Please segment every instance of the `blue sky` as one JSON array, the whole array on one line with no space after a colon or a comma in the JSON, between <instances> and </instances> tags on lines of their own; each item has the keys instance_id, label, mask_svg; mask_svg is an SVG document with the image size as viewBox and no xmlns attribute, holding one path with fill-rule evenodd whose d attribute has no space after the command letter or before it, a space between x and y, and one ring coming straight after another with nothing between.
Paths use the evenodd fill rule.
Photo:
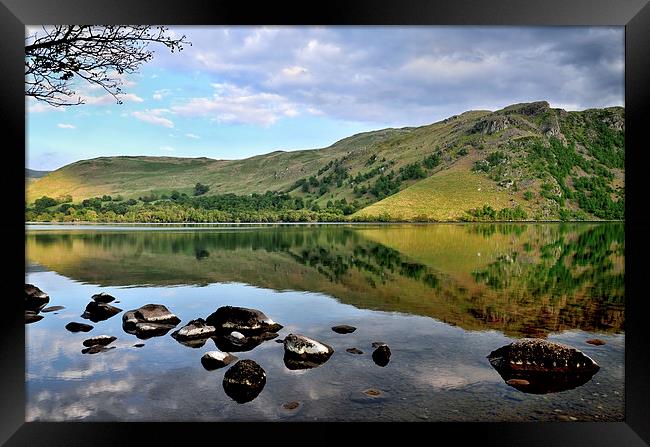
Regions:
<instances>
[{"instance_id":1,"label":"blue sky","mask_svg":"<svg viewBox=\"0 0 650 447\"><path fill-rule=\"evenodd\" d=\"M624 33L622 27L342 27L171 27L171 33L185 34L193 46L173 55L162 47L154 47L155 57L135 74L122 77L123 105L101 91L79 83L77 93L87 100L85 105L57 109L31 101L26 102L27 138L27 167L50 171L77 160L112 155L147 155L236 159L274 151L324 147L355 133L383 128L424 125L473 109L496 110L512 103L546 100L553 106L569 110L624 105Z\"/></svg>"}]
</instances>

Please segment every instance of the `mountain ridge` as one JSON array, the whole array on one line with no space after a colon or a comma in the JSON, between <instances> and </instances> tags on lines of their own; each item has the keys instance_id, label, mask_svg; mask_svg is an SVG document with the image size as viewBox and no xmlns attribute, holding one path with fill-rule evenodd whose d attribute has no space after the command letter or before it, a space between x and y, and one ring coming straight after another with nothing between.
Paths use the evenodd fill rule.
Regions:
<instances>
[{"instance_id":1,"label":"mountain ridge","mask_svg":"<svg viewBox=\"0 0 650 447\"><path fill-rule=\"evenodd\" d=\"M572 112L552 107L545 101L513 104L496 111L471 110L424 126L382 129L350 135L324 148L272 152L238 160L221 160L204 157L189 158L156 156L98 157L69 164L28 185L28 202L43 196L56 197L70 195L74 201L105 195L116 195L136 199L145 195L166 196L176 191L190 195L198 182L210 186L207 196L225 194L248 195L273 191L301 198L309 209L354 204L353 219L387 219L461 220L490 215L490 209L476 210L484 204L497 212L505 207L520 207L532 220L622 218L624 205L624 107L617 106ZM462 193L446 188L440 178L454 174L454 185L461 178L481 189L472 194L466 187ZM427 188L436 188L436 194L427 194ZM438 200L426 206L428 196ZM409 208L419 208L418 214L407 212ZM480 192L493 191L493 198Z\"/></svg>"}]
</instances>

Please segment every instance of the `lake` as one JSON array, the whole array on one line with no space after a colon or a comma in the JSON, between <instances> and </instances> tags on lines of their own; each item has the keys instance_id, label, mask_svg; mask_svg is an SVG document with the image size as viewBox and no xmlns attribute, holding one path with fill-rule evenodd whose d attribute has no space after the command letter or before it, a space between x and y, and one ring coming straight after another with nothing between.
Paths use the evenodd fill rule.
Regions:
<instances>
[{"instance_id":1,"label":"lake","mask_svg":"<svg viewBox=\"0 0 650 447\"><path fill-rule=\"evenodd\" d=\"M104 226L28 225L26 232L26 280L50 295L48 306L65 306L56 312L41 313L43 319L26 325L26 421L530 421L535 420L622 421L624 417L624 223L565 223L561 224L286 225ZM169 334L142 340L122 329L122 312L97 324L80 317L93 295L102 292L115 296L118 302L110 303L126 312L149 303L163 304L182 320L176 330L195 318L205 318L221 306L230 305L258 309L283 326L278 337L233 355L255 361L266 371L266 385L251 402L239 404L224 392L222 381L229 366L208 372L200 362L204 352L218 350L214 338L192 347L180 343ZM576 347L601 367L586 383L568 390L535 394L508 385L486 358L493 351L523 337L542 338ZM284 364L282 339L290 333L302 334L332 346L335 352L325 363L312 369L292 370ZM82 354L84 340L95 335L115 336L114 349L94 354ZM372 342L385 342L393 353L384 367L374 363ZM90 332L70 332L64 328L71 321L94 325ZM345 324L358 328L352 333L338 334L330 327ZM594 337L605 342L601 346L585 343ZM345 351L356 347L362 355Z\"/></svg>"}]
</instances>

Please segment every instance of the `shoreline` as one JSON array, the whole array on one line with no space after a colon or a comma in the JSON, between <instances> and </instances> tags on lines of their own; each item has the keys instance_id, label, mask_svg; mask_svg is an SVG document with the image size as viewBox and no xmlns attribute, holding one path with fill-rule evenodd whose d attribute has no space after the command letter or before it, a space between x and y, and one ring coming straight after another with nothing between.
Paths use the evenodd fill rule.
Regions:
<instances>
[{"instance_id":1,"label":"shoreline","mask_svg":"<svg viewBox=\"0 0 650 447\"><path fill-rule=\"evenodd\" d=\"M265 226L278 225L390 225L402 225L406 224L419 225L446 224L546 224L554 223L556 224L569 223L625 223L625 220L573 220L569 221L551 220L539 220L533 221L528 220L524 221L449 221L427 222L399 221L386 222L376 221L366 221L360 222L350 221L328 222L321 221L307 222L94 222L90 221L68 222L41 222L35 221L25 222L26 226L34 225L53 226L113 226L163 226L186 225L190 226L221 225L235 225L239 226L254 225L261 225Z\"/></svg>"}]
</instances>

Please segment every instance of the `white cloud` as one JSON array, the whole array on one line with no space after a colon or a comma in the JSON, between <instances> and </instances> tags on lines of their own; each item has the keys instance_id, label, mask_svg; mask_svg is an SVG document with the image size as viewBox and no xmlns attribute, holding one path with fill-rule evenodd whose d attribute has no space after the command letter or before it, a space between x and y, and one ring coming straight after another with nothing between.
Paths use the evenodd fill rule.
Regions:
<instances>
[{"instance_id":1,"label":"white cloud","mask_svg":"<svg viewBox=\"0 0 650 447\"><path fill-rule=\"evenodd\" d=\"M298 112L296 106L281 95L263 92L254 92L247 88L238 87L232 84L224 83L211 84L215 90L213 97L202 97L192 98L185 104L170 107L174 113L184 116L197 116L208 117L218 122L270 126L283 116L296 116Z\"/></svg>"},{"instance_id":2,"label":"white cloud","mask_svg":"<svg viewBox=\"0 0 650 447\"><path fill-rule=\"evenodd\" d=\"M76 126L75 126L71 124L70 124L61 123L57 124L57 127L64 129L76 129Z\"/></svg>"},{"instance_id":3,"label":"white cloud","mask_svg":"<svg viewBox=\"0 0 650 447\"><path fill-rule=\"evenodd\" d=\"M200 136L196 135L192 133L186 133L185 136L192 139L200 139Z\"/></svg>"},{"instance_id":4,"label":"white cloud","mask_svg":"<svg viewBox=\"0 0 650 447\"><path fill-rule=\"evenodd\" d=\"M135 117L135 118L148 123L156 125L160 125L169 128L173 128L175 124L171 120L160 115L166 114L170 112L168 109L147 109L143 111L135 111L130 114Z\"/></svg>"},{"instance_id":5,"label":"white cloud","mask_svg":"<svg viewBox=\"0 0 650 447\"><path fill-rule=\"evenodd\" d=\"M116 104L117 100L111 95L107 94L100 96L87 96L83 97L85 104L94 105L99 105ZM117 95L120 101L125 102L143 102L144 100L140 97L135 94L131 93L126 93Z\"/></svg>"},{"instance_id":6,"label":"white cloud","mask_svg":"<svg viewBox=\"0 0 650 447\"><path fill-rule=\"evenodd\" d=\"M294 77L307 74L308 73L308 69L298 66L290 66L292 67L287 67L282 70L282 72L285 76Z\"/></svg>"},{"instance_id":7,"label":"white cloud","mask_svg":"<svg viewBox=\"0 0 650 447\"><path fill-rule=\"evenodd\" d=\"M164 146L160 147L160 150L167 152L173 152L176 150L173 147L169 146Z\"/></svg>"}]
</instances>

